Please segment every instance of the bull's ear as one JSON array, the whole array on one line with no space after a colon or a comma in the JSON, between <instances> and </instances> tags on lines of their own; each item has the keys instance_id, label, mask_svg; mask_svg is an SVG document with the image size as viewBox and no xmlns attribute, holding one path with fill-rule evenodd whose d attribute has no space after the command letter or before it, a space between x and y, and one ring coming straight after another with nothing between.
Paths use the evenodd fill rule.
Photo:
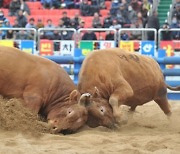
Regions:
<instances>
[{"instance_id":1,"label":"bull's ear","mask_svg":"<svg viewBox=\"0 0 180 154\"><path fill-rule=\"evenodd\" d=\"M100 96L100 93L97 87L94 87L94 92L92 96L95 98Z\"/></svg>"},{"instance_id":2,"label":"bull's ear","mask_svg":"<svg viewBox=\"0 0 180 154\"><path fill-rule=\"evenodd\" d=\"M90 99L91 95L89 93L86 93L82 94L79 100L78 104L83 105L81 106L85 106L85 107L90 105Z\"/></svg>"},{"instance_id":3,"label":"bull's ear","mask_svg":"<svg viewBox=\"0 0 180 154\"><path fill-rule=\"evenodd\" d=\"M78 101L80 97L80 94L78 90L73 90L70 95L70 100L73 101Z\"/></svg>"}]
</instances>

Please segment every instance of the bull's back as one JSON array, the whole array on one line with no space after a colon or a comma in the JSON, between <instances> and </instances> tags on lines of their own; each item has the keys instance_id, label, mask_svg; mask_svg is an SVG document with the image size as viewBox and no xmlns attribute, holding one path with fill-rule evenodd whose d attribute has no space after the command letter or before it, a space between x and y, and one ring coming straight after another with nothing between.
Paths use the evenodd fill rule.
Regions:
<instances>
[{"instance_id":1,"label":"bull's back","mask_svg":"<svg viewBox=\"0 0 180 154\"><path fill-rule=\"evenodd\" d=\"M100 88L104 86L104 84L106 85L103 90L106 88L110 90L105 94L109 94L113 92L111 91L116 88L116 85L118 85L118 82L121 81L122 77L128 82L136 93L136 94L141 93L142 95L142 91L146 92L144 95L148 92L153 94L150 95L154 95L156 93L155 89L157 89L159 85L163 82L163 76L157 63L151 58L128 52L124 51L120 49L105 49L107 50L95 51L87 56L82 65L82 66L79 77L80 77L80 89L86 90L91 88L92 86L96 86Z\"/></svg>"},{"instance_id":2,"label":"bull's back","mask_svg":"<svg viewBox=\"0 0 180 154\"><path fill-rule=\"evenodd\" d=\"M59 66L53 62L47 59L41 57L28 54L21 51L15 48L1 46L0 49L0 94L1 94L8 97L22 97L22 94L24 90L27 85L33 85L43 93L43 91L49 92L52 89L61 83L62 85L66 83L70 85L73 90L74 86L71 80L66 72Z\"/></svg>"}]
</instances>

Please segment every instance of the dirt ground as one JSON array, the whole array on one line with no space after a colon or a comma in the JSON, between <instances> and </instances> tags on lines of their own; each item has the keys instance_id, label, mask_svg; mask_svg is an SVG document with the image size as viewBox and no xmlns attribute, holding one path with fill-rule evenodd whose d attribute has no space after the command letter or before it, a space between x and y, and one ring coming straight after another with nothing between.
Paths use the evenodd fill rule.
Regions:
<instances>
[{"instance_id":1,"label":"dirt ground","mask_svg":"<svg viewBox=\"0 0 180 154\"><path fill-rule=\"evenodd\" d=\"M0 154L70 154L138 154L180 154L180 101L170 101L173 114L170 120L168 120L156 103L153 101L142 106L138 107L132 119L126 124L115 130L111 130L103 127L91 128L85 126L75 134L67 135L58 134L58 135L49 134L45 124L39 121L39 119L36 114L31 112L27 109L22 107L21 100L14 99L6 100L0 97Z\"/></svg>"}]
</instances>

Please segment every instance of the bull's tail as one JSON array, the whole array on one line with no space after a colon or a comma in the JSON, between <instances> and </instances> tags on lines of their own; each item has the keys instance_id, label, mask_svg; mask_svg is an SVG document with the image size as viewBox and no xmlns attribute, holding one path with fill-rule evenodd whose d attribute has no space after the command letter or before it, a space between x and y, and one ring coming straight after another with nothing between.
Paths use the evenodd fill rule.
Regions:
<instances>
[{"instance_id":1,"label":"bull's tail","mask_svg":"<svg viewBox=\"0 0 180 154\"><path fill-rule=\"evenodd\" d=\"M172 87L168 85L166 85L168 89L175 91L180 91L180 86L174 87Z\"/></svg>"}]
</instances>

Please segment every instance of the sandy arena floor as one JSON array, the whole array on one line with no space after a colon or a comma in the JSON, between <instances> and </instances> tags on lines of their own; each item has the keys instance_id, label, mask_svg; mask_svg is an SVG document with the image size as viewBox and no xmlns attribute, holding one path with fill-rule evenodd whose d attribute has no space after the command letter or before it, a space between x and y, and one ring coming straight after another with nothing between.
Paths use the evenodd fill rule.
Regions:
<instances>
[{"instance_id":1,"label":"sandy arena floor","mask_svg":"<svg viewBox=\"0 0 180 154\"><path fill-rule=\"evenodd\" d=\"M39 122L37 116L22 107L18 100L14 99L10 100L5 100L0 97L0 154L153 154L180 154L180 101L170 101L173 113L170 123L166 117L158 106L158 105L153 102L151 102L145 105L138 107L134 116L129 122L129 123L116 130L112 130L102 127L100 127L93 129L86 126L81 129L77 133L69 135L57 135L47 134L48 130L45 128L43 123Z\"/></svg>"}]
</instances>

